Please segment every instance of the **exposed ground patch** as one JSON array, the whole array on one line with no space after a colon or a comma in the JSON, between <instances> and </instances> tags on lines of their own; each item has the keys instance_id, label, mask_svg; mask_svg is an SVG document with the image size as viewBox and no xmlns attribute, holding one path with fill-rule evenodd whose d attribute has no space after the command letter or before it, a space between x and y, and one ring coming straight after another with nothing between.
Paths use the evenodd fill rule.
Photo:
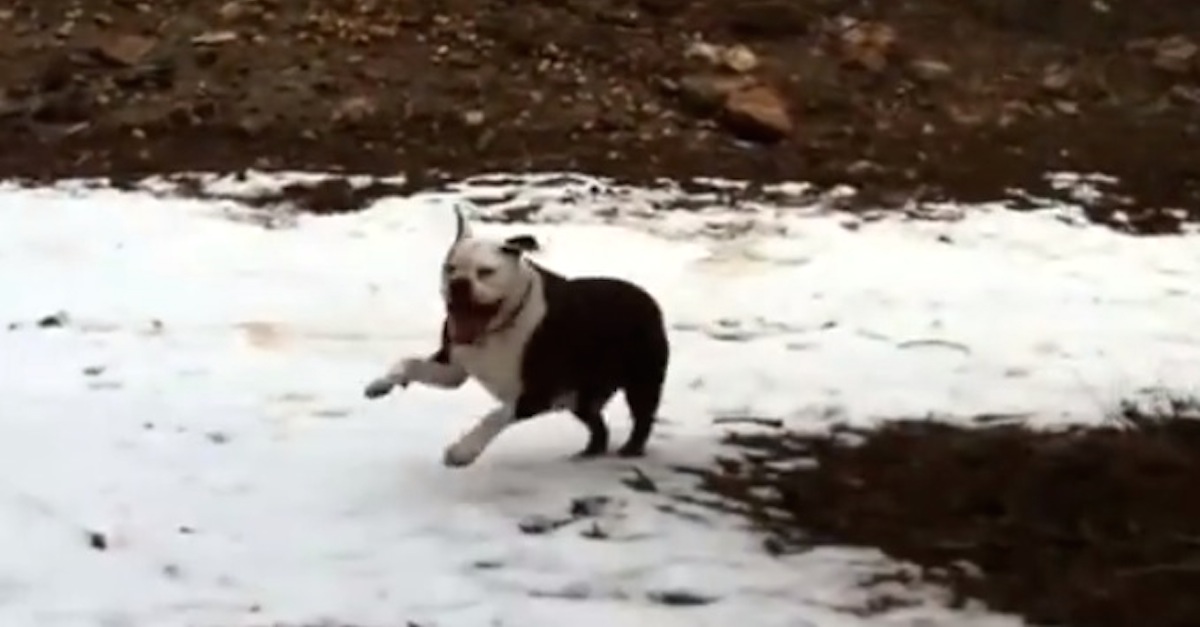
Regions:
<instances>
[{"instance_id":1,"label":"exposed ground patch","mask_svg":"<svg viewBox=\"0 0 1200 627\"><path fill-rule=\"evenodd\" d=\"M730 435L731 454L713 468L699 471L704 490L721 498L720 506L743 514L768 536L767 547L777 552L800 551L823 544L870 546L922 567L925 578L949 585L959 604L973 598L999 610L1017 613L1036 624L1082 627L1182 626L1200 623L1200 601L1193 592L1200 586L1200 502L1194 496L1200 461L1200 414L1193 403L1177 403L1169 415L1151 416L1130 406L1109 426L1049 433L1010 423L963 427L928 421L898 421L870 431L841 430L822 436L796 434Z\"/></svg>"},{"instance_id":2,"label":"exposed ground patch","mask_svg":"<svg viewBox=\"0 0 1200 627\"><path fill-rule=\"evenodd\" d=\"M411 184L483 172L540 170L583 171L628 181L715 176L763 181L798 180L858 186L864 204L900 205L911 199L993 200L1018 187L1042 196L1063 193L1045 182L1046 171L1104 172L1117 180L1091 216L1147 232L1173 232L1184 217L1200 217L1200 57L1194 37L1200 30L1200 7L1186 0L1161 0L1151 12L1132 0L1080 1L986 0L804 1L536 0L521 5L487 0L329 0L293 3L266 0L119 2L104 0L15 0L0 11L0 139L21 149L0 153L0 176L51 179L66 176L137 177L149 173L281 168L408 176ZM325 211L345 207L345 189L314 200Z\"/></svg>"}]
</instances>

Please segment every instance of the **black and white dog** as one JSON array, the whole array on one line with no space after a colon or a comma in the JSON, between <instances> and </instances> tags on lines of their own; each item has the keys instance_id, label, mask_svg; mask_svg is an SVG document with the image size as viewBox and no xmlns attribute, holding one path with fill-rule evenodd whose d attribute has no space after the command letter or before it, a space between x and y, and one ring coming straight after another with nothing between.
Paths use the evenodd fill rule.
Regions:
<instances>
[{"instance_id":1,"label":"black and white dog","mask_svg":"<svg viewBox=\"0 0 1200 627\"><path fill-rule=\"evenodd\" d=\"M415 381L446 389L459 387L470 377L476 379L500 404L444 451L444 464L456 467L472 464L496 436L515 423L558 409L568 409L588 428L589 436L580 458L600 456L609 450L609 434L602 411L617 391L623 391L634 425L619 454L626 457L643 456L659 407L670 351L662 311L653 296L630 282L606 277L568 278L545 269L528 258L525 253L538 249L536 240L526 235L498 241L475 237L456 206L457 233L442 268L441 292L447 311L439 349L431 356L404 358L365 388L365 395L372 400Z\"/></svg>"}]
</instances>

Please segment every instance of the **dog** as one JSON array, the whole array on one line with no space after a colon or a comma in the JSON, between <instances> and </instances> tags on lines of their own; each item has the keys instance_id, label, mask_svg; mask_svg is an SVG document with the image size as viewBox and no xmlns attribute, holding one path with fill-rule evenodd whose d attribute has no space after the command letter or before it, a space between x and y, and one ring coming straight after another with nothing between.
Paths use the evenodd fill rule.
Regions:
<instances>
[{"instance_id":1,"label":"dog","mask_svg":"<svg viewBox=\"0 0 1200 627\"><path fill-rule=\"evenodd\" d=\"M532 261L527 254L538 249L537 239L526 235L498 241L474 236L460 208L456 207L456 235L441 268L441 294L446 310L439 348L431 355L404 358L366 386L364 396L373 400L414 382L445 389L458 388L472 377L500 404L444 450L443 464L452 467L470 466L499 434L514 424L557 410L569 410L588 429L587 443L574 457L582 460L608 454L609 432L602 412L616 392L623 392L633 422L630 434L617 453L625 457L642 457L654 427L671 353L662 311L656 299L642 288L626 280L604 277L567 278Z\"/></svg>"}]
</instances>

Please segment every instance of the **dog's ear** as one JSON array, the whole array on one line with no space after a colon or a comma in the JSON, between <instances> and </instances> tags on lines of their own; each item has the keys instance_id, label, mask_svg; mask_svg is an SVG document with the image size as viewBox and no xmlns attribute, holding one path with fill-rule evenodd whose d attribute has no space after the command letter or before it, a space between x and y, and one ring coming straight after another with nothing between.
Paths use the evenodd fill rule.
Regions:
<instances>
[{"instance_id":1,"label":"dog's ear","mask_svg":"<svg viewBox=\"0 0 1200 627\"><path fill-rule=\"evenodd\" d=\"M526 234L509 237L502 243L501 250L507 254L518 256L527 252L535 252L540 250L540 244L534 236Z\"/></svg>"}]
</instances>

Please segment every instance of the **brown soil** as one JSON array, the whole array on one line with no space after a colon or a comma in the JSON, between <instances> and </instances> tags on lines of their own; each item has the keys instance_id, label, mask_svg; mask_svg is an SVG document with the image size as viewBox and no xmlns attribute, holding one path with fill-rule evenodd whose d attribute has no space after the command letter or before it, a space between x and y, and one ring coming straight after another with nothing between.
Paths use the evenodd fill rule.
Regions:
<instances>
[{"instance_id":1,"label":"brown soil","mask_svg":"<svg viewBox=\"0 0 1200 627\"><path fill-rule=\"evenodd\" d=\"M491 0L156 0L12 0L0 9L0 136L9 148L0 154L0 176L51 178L67 175L131 176L177 170L313 169L413 175L419 181L486 171L573 169L630 180L697 175L857 184L872 203L943 196L966 200L1003 198L1014 186L1044 193L1046 170L1100 171L1118 177L1124 198L1092 212L1107 219L1121 202L1136 231L1175 231L1178 208L1200 218L1200 56L1189 37L1200 31L1200 5L1191 0L1158 0L1151 11L1135 0L530 0L520 3Z\"/></svg>"},{"instance_id":2,"label":"brown soil","mask_svg":"<svg viewBox=\"0 0 1200 627\"><path fill-rule=\"evenodd\" d=\"M789 552L828 543L877 547L894 557L921 565L928 578L949 585L960 601L978 599L995 609L1017 613L1036 624L1072 627L1183 627L1200 624L1200 504L1193 494L1200 466L1200 414L1190 405L1179 405L1186 415L1154 420L1128 409L1121 423L1105 428L1051 434L1008 425L959 428L931 422L895 422L878 431L812 437L793 434L730 437L739 455L724 460L714 469L699 471L706 489L727 499L721 505L746 515L771 536L767 548Z\"/></svg>"}]
</instances>

